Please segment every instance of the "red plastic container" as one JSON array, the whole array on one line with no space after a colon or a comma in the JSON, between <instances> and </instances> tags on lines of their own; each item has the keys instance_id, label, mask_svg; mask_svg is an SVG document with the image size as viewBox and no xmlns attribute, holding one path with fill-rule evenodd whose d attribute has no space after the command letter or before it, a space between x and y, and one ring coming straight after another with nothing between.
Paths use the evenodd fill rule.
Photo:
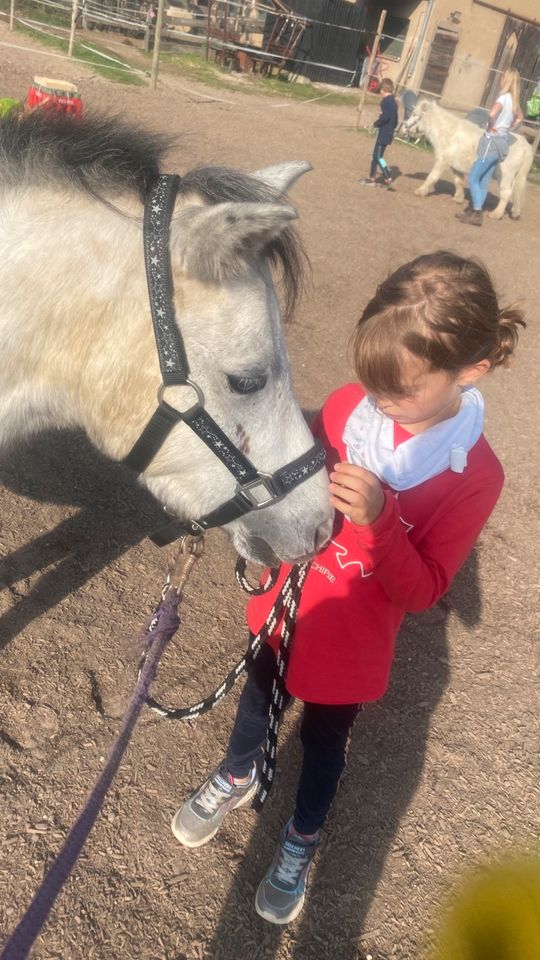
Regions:
<instances>
[{"instance_id":1,"label":"red plastic container","mask_svg":"<svg viewBox=\"0 0 540 960\"><path fill-rule=\"evenodd\" d=\"M28 89L27 105L30 110L39 108L67 114L78 118L82 117L82 102L75 85L65 81L41 77L34 77L33 85Z\"/></svg>"}]
</instances>

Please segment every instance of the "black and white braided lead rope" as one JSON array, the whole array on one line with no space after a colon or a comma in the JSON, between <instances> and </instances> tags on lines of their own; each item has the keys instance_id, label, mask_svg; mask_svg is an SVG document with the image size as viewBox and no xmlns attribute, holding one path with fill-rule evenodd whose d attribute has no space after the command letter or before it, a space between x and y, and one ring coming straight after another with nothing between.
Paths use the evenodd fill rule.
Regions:
<instances>
[{"instance_id":1,"label":"black and white braided lead rope","mask_svg":"<svg viewBox=\"0 0 540 960\"><path fill-rule=\"evenodd\" d=\"M279 573L279 569L274 568L270 568L268 574L267 578L264 583L256 587L252 585L246 576L246 569L247 563L244 559L239 557L237 560L235 568L235 578L244 591L251 596L258 596L266 593L274 587L277 581Z\"/></svg>"},{"instance_id":2,"label":"black and white braided lead rope","mask_svg":"<svg viewBox=\"0 0 540 960\"><path fill-rule=\"evenodd\" d=\"M255 659L261 648L277 625L283 609L282 596L285 591L281 590L269 614L265 623L257 635L252 638L245 655L238 661L220 685L204 699L190 706L177 708L170 708L165 706L152 697L148 697L146 701L147 706L163 718L171 720L193 720L213 709L228 693L245 671L249 662ZM258 593L270 588L266 584L261 588L250 588L249 592ZM139 676L146 658L146 653L143 653L139 663ZM271 577L266 583L275 583L275 578ZM152 632L153 620L148 631ZM294 574L291 572L288 579Z\"/></svg>"},{"instance_id":3,"label":"black and white braided lead rope","mask_svg":"<svg viewBox=\"0 0 540 960\"><path fill-rule=\"evenodd\" d=\"M293 567L281 590L283 615L281 627L281 637L277 657L276 671L274 675L269 713L265 751L257 791L252 803L253 809L259 812L266 801L274 781L277 758L277 747L279 726L288 694L286 688L286 678L296 620L296 616L303 586L311 564L309 562Z\"/></svg>"},{"instance_id":4,"label":"black and white braided lead rope","mask_svg":"<svg viewBox=\"0 0 540 960\"><path fill-rule=\"evenodd\" d=\"M235 665L221 684L206 698L190 706L177 708L166 707L151 696L146 699L147 706L161 717L170 720L194 720L213 709L225 697L245 671L249 663L254 660L281 620L281 637L273 683L265 748L258 789L252 807L259 812L266 800L273 784L275 774L279 725L287 696L285 682L297 612L303 585L310 567L310 562L302 564L292 567L263 625L257 635L252 637L245 655ZM265 583L259 587L253 587L245 577L245 561L239 561L235 572L238 582L250 595L259 595L266 592L274 586L277 578L277 571L271 571ZM144 651L139 662L139 677L147 658ZM147 632L152 633L155 617Z\"/></svg>"}]
</instances>

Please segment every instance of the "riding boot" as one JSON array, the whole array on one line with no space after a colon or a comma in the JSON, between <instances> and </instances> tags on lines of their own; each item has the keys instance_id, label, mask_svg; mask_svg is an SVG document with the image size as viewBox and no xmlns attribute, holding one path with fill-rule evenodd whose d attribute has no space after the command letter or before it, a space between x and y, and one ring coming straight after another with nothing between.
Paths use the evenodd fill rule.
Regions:
<instances>
[{"instance_id":1,"label":"riding boot","mask_svg":"<svg viewBox=\"0 0 540 960\"><path fill-rule=\"evenodd\" d=\"M462 213L456 215L456 218L461 222L470 225L481 227L483 222L483 212L480 210L467 210Z\"/></svg>"}]
</instances>

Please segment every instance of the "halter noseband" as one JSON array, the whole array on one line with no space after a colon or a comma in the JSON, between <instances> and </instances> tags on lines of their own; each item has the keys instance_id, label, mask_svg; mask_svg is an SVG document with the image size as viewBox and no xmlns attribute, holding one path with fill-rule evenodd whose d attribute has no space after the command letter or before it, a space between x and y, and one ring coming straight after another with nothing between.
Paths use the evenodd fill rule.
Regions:
<instances>
[{"instance_id":1,"label":"halter noseband","mask_svg":"<svg viewBox=\"0 0 540 960\"><path fill-rule=\"evenodd\" d=\"M325 450L318 441L306 452L285 466L270 474L259 471L226 435L204 408L205 398L200 386L189 378L189 367L183 341L176 321L173 297L173 283L169 247L169 229L180 178L175 175L163 175L158 178L150 191L145 207L143 233L145 264L153 326L163 381L158 391L158 407L123 462L139 474L145 470L177 423L182 422L189 426L222 462L237 481L235 495L219 507L195 520L185 521L173 520L151 537L160 547L187 533L197 535L212 527L222 526L254 510L262 509L282 499L293 489L320 470L325 465ZM182 412L164 400L166 388L174 385L191 386L195 396L195 403Z\"/></svg>"}]
</instances>

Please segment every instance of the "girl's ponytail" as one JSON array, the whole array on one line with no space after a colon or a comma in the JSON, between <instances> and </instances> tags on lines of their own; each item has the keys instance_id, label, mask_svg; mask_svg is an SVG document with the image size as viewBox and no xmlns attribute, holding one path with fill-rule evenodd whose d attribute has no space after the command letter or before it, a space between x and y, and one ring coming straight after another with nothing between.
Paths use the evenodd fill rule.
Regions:
<instances>
[{"instance_id":1,"label":"girl's ponytail","mask_svg":"<svg viewBox=\"0 0 540 960\"><path fill-rule=\"evenodd\" d=\"M491 363L492 367L503 366L508 366L518 343L519 333L519 327L525 328L526 324L523 311L518 303L499 310L497 334L497 343L493 352L489 359Z\"/></svg>"}]
</instances>

